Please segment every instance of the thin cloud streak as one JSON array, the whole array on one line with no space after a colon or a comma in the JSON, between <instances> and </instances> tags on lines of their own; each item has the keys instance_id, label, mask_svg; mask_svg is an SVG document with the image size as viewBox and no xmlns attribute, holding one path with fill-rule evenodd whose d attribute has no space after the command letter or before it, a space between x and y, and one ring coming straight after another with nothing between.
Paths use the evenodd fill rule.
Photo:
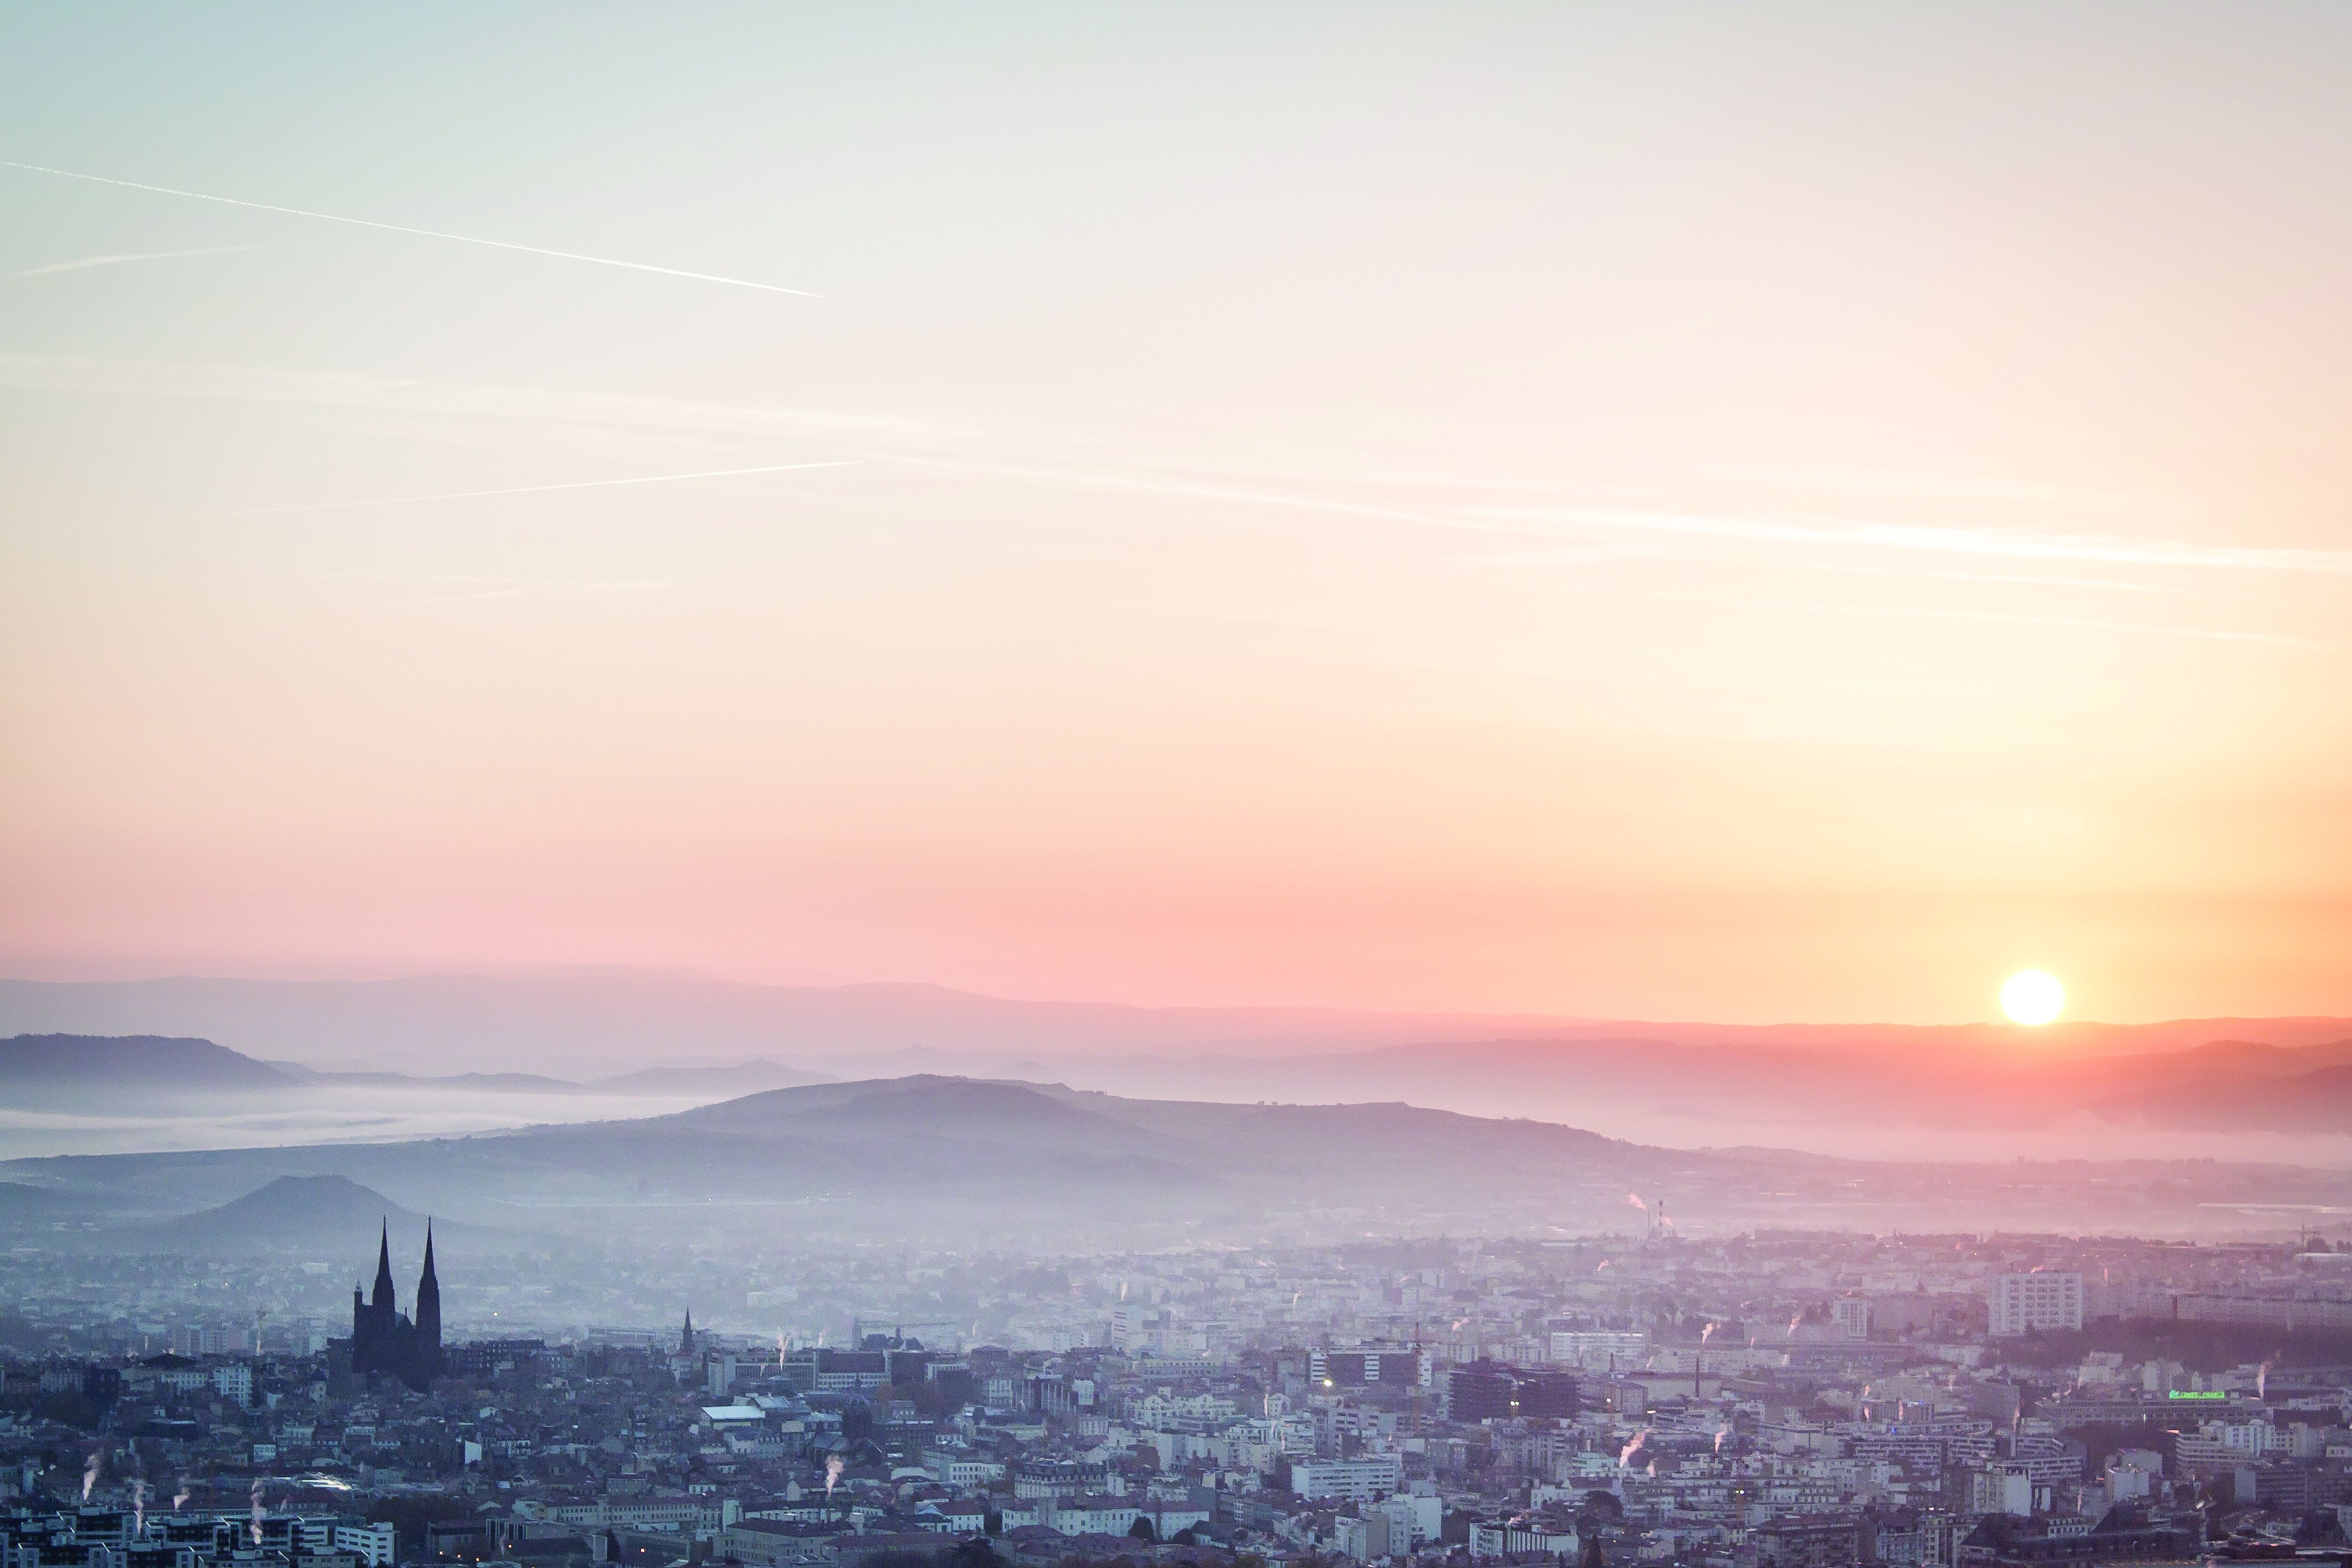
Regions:
<instances>
[{"instance_id":1,"label":"thin cloud streak","mask_svg":"<svg viewBox=\"0 0 2352 1568\"><path fill-rule=\"evenodd\" d=\"M2301 572L2352 575L2352 552L2193 544L2185 541L2130 539L2107 535L2034 535L1989 531L1878 523L1850 524L1775 518L1741 518L1612 509L1570 509L1554 510L1485 510L1476 514L1506 522L1539 523L1755 542L1849 548L1907 550L1944 554L2231 571Z\"/></svg>"},{"instance_id":2,"label":"thin cloud streak","mask_svg":"<svg viewBox=\"0 0 2352 1568\"><path fill-rule=\"evenodd\" d=\"M2031 625L2067 628L2141 633L2186 638L2253 644L2318 652L2340 651L2340 645L2265 633L2181 626L2163 624L2053 616L2019 612L1930 608L1899 605L1780 600L1758 596L1702 595L1660 590L1622 589L1571 584L1570 590L1612 596L1819 614L1840 614L1895 620L1927 619Z\"/></svg>"},{"instance_id":3,"label":"thin cloud streak","mask_svg":"<svg viewBox=\"0 0 2352 1568\"><path fill-rule=\"evenodd\" d=\"M688 590L707 585L697 582L668 580L643 580L605 582L523 582L447 594L420 596L387 601L386 608L426 607L488 601L551 596L573 596Z\"/></svg>"},{"instance_id":4,"label":"thin cloud streak","mask_svg":"<svg viewBox=\"0 0 2352 1568\"><path fill-rule=\"evenodd\" d=\"M2077 536L2044 541L2026 536L1876 524L1853 528L1794 527L1724 519L1725 527L1671 526L1687 521L1670 514L1584 511L1553 514L1488 510L1463 518L1223 486L1072 474L1055 470L952 464L1003 475L1245 503L1277 505L1457 530L1558 537L1545 523L1603 517L1635 520L1628 528L1678 535L1823 545L1906 546L1960 553L2000 555L1999 544L2111 547L2115 554L2092 554L2020 549L2018 559L2105 560L2116 563L2352 573L2352 552L2245 549ZM1815 613L1826 611L1889 618L1920 618L2046 626L2291 647L2305 651L2336 651L2338 645L2272 634L2001 611L1945 610L1906 606L1845 605L1625 590L1622 596L1662 598ZM1587 543L1517 554L1576 559L1593 547ZM1653 516L1665 518L1668 526L1644 527ZM1969 578L1977 574L1921 574Z\"/></svg>"},{"instance_id":5,"label":"thin cloud streak","mask_svg":"<svg viewBox=\"0 0 2352 1568\"><path fill-rule=\"evenodd\" d=\"M133 253L100 255L37 267L5 275L9 279L20 279L139 261L211 256L251 251L263 247L253 246L227 246L150 253Z\"/></svg>"},{"instance_id":6,"label":"thin cloud streak","mask_svg":"<svg viewBox=\"0 0 2352 1568\"><path fill-rule=\"evenodd\" d=\"M1773 518L1741 518L1617 509L1472 509L1458 511L1402 509L1229 485L1015 466L992 466L966 462L938 465L1003 477L1335 513L1452 530L1560 541L1562 530L1577 528L1835 548L1902 549L1943 554L2167 567L2314 573L2352 576L2352 552L2271 547L2210 546L2168 540L2142 541L2110 535L2038 535L1898 524L1817 522Z\"/></svg>"},{"instance_id":7,"label":"thin cloud streak","mask_svg":"<svg viewBox=\"0 0 2352 1568\"><path fill-rule=\"evenodd\" d=\"M1232 485L1171 479L1157 474L1136 476L1017 464L936 459L901 454L892 458L901 464L1055 484L1307 510L1482 534L1507 534L1557 540L1557 531L1489 521L1276 491L1239 488Z\"/></svg>"},{"instance_id":8,"label":"thin cloud streak","mask_svg":"<svg viewBox=\"0 0 2352 1568\"><path fill-rule=\"evenodd\" d=\"M1873 566L1846 563L1806 563L1803 569L1844 574L1901 577L1918 580L2047 587L2064 587L2142 594L2195 591L2116 579L2043 576L2008 574L1927 571L1916 568Z\"/></svg>"},{"instance_id":9,"label":"thin cloud streak","mask_svg":"<svg viewBox=\"0 0 2352 1568\"><path fill-rule=\"evenodd\" d=\"M2146 514L2177 514L2186 510L2180 502L2157 497L1978 475L1876 469L1820 469L1800 470L1736 467L1719 470L1726 478L1791 488L1832 489L1855 493L1995 503L2043 509L2088 510Z\"/></svg>"},{"instance_id":10,"label":"thin cloud streak","mask_svg":"<svg viewBox=\"0 0 2352 1568\"><path fill-rule=\"evenodd\" d=\"M804 289L503 241L210 195L0 159L0 166L140 191L410 235L451 241L812 299L824 297Z\"/></svg>"},{"instance_id":11,"label":"thin cloud streak","mask_svg":"<svg viewBox=\"0 0 2352 1568\"><path fill-rule=\"evenodd\" d=\"M383 507L616 487L654 484L856 466L854 458L676 474L644 476L425 495L340 500L242 509L191 514L173 521L192 521L313 511Z\"/></svg>"},{"instance_id":12,"label":"thin cloud streak","mask_svg":"<svg viewBox=\"0 0 2352 1568\"><path fill-rule=\"evenodd\" d=\"M905 444L945 439L963 447L991 433L970 423L493 386L449 385L328 373L95 360L73 356L0 354L0 384L104 392L319 403L337 405L715 431L799 429L889 440L899 449L872 454L886 463L1004 479L1306 511L1532 541L1580 553L1594 542L1563 540L1563 528L1668 537L2046 562L2352 575L2352 552L2210 545L2099 534L2035 535L2010 531L1683 513L1631 509L1452 509L1388 506L1242 483L1180 478L1160 470L1129 471L930 455ZM2127 584L2095 579L2048 578L2030 582L2113 590ZM1547 558L1544 548L1510 552L1531 564ZM1977 574L1939 574L1972 582Z\"/></svg>"},{"instance_id":13,"label":"thin cloud streak","mask_svg":"<svg viewBox=\"0 0 2352 1568\"><path fill-rule=\"evenodd\" d=\"M0 353L0 384L43 390L290 404L389 412L652 429L685 429L705 434L772 436L781 431L908 439L971 436L977 428L891 416L835 412L779 405L711 404L640 395L395 379L347 372L104 359L72 355Z\"/></svg>"},{"instance_id":14,"label":"thin cloud streak","mask_svg":"<svg viewBox=\"0 0 2352 1568\"><path fill-rule=\"evenodd\" d=\"M2182 588L2115 579L1927 570L1916 567L1872 565L1841 562L1812 561L1790 563L1791 569L1849 575L1885 576L1917 581L2086 589L2146 594L2192 591ZM1496 552L1475 557L1480 563L1504 565L1573 565L1614 559L1695 560L1707 558L1663 547L1644 548L1633 545L1593 543Z\"/></svg>"}]
</instances>

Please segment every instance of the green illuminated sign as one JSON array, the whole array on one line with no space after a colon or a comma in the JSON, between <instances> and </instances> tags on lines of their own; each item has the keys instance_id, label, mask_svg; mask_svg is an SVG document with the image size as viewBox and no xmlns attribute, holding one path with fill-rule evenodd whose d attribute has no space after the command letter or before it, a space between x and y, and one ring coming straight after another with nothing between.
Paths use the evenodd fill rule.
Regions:
<instances>
[{"instance_id":1,"label":"green illuminated sign","mask_svg":"<svg viewBox=\"0 0 2352 1568\"><path fill-rule=\"evenodd\" d=\"M2168 1393L2168 1398L2173 1400L2207 1401L2225 1401L2229 1396L2225 1391L2193 1391L2173 1390Z\"/></svg>"}]
</instances>

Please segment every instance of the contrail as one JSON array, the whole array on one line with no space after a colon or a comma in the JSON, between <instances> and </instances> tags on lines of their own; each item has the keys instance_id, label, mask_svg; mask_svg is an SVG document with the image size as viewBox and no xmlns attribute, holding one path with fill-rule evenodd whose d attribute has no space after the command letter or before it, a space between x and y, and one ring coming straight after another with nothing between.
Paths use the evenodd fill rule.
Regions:
<instances>
[{"instance_id":1,"label":"contrail","mask_svg":"<svg viewBox=\"0 0 2352 1568\"><path fill-rule=\"evenodd\" d=\"M194 514L179 520L187 521L331 510L364 508L602 488L704 479L855 465L856 460L844 459L679 474L581 481L475 491L296 504Z\"/></svg>"},{"instance_id":2,"label":"contrail","mask_svg":"<svg viewBox=\"0 0 2352 1568\"><path fill-rule=\"evenodd\" d=\"M1623 509L1570 508L1559 510L1478 509L1469 515L1523 524L1555 524L1770 543L1895 549L1950 555L2187 568L2352 574L2352 552L2323 549L2205 545L2179 540L2137 539L2107 535L2045 535L1985 529L1906 525L1796 517L1685 514Z\"/></svg>"},{"instance_id":3,"label":"contrail","mask_svg":"<svg viewBox=\"0 0 2352 1568\"><path fill-rule=\"evenodd\" d=\"M422 607L538 595L607 592L630 592L693 586L689 584L660 580L645 580L630 582L528 583L457 594L450 594L392 602L394 607Z\"/></svg>"},{"instance_id":4,"label":"contrail","mask_svg":"<svg viewBox=\"0 0 2352 1568\"><path fill-rule=\"evenodd\" d=\"M422 228L182 190L0 159L0 166L142 191L412 235L698 280L809 298L824 298L811 291L656 266Z\"/></svg>"},{"instance_id":5,"label":"contrail","mask_svg":"<svg viewBox=\"0 0 2352 1568\"><path fill-rule=\"evenodd\" d=\"M5 275L10 279L18 279L134 261L196 257L247 251L259 247L249 246L232 246L152 253L106 254L38 267Z\"/></svg>"}]
</instances>

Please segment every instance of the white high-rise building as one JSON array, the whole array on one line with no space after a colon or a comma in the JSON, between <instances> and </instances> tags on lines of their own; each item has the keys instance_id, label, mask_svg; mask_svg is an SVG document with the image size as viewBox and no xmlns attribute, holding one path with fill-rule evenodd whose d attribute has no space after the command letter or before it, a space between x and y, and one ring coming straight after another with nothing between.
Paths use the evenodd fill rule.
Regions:
<instances>
[{"instance_id":1,"label":"white high-rise building","mask_svg":"<svg viewBox=\"0 0 2352 1568\"><path fill-rule=\"evenodd\" d=\"M1990 1332L1994 1337L2013 1337L2032 1331L2080 1331L2084 1321L2084 1281L2080 1273L2042 1272L1992 1277L1989 1283Z\"/></svg>"}]
</instances>

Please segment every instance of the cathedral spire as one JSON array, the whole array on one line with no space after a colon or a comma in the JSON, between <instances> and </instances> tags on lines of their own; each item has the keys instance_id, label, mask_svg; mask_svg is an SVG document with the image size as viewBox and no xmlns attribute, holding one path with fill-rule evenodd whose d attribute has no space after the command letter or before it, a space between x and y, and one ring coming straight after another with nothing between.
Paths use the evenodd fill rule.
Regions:
<instances>
[{"instance_id":1,"label":"cathedral spire","mask_svg":"<svg viewBox=\"0 0 2352 1568\"><path fill-rule=\"evenodd\" d=\"M440 1296L435 1260L432 1224L428 1216L427 1235L421 1274L416 1290L414 1324L412 1373L427 1383L442 1370L442 1336Z\"/></svg>"},{"instance_id":2,"label":"cathedral spire","mask_svg":"<svg viewBox=\"0 0 2352 1568\"><path fill-rule=\"evenodd\" d=\"M379 1260L371 1304L378 1311L388 1314L395 1309L395 1290L389 1257L388 1218L384 1221L380 1241Z\"/></svg>"},{"instance_id":3,"label":"cathedral spire","mask_svg":"<svg viewBox=\"0 0 2352 1568\"><path fill-rule=\"evenodd\" d=\"M695 1346L695 1335L691 1317L690 1307L685 1312L684 1326L681 1338L680 1352L681 1355L689 1355L693 1353Z\"/></svg>"}]
</instances>

